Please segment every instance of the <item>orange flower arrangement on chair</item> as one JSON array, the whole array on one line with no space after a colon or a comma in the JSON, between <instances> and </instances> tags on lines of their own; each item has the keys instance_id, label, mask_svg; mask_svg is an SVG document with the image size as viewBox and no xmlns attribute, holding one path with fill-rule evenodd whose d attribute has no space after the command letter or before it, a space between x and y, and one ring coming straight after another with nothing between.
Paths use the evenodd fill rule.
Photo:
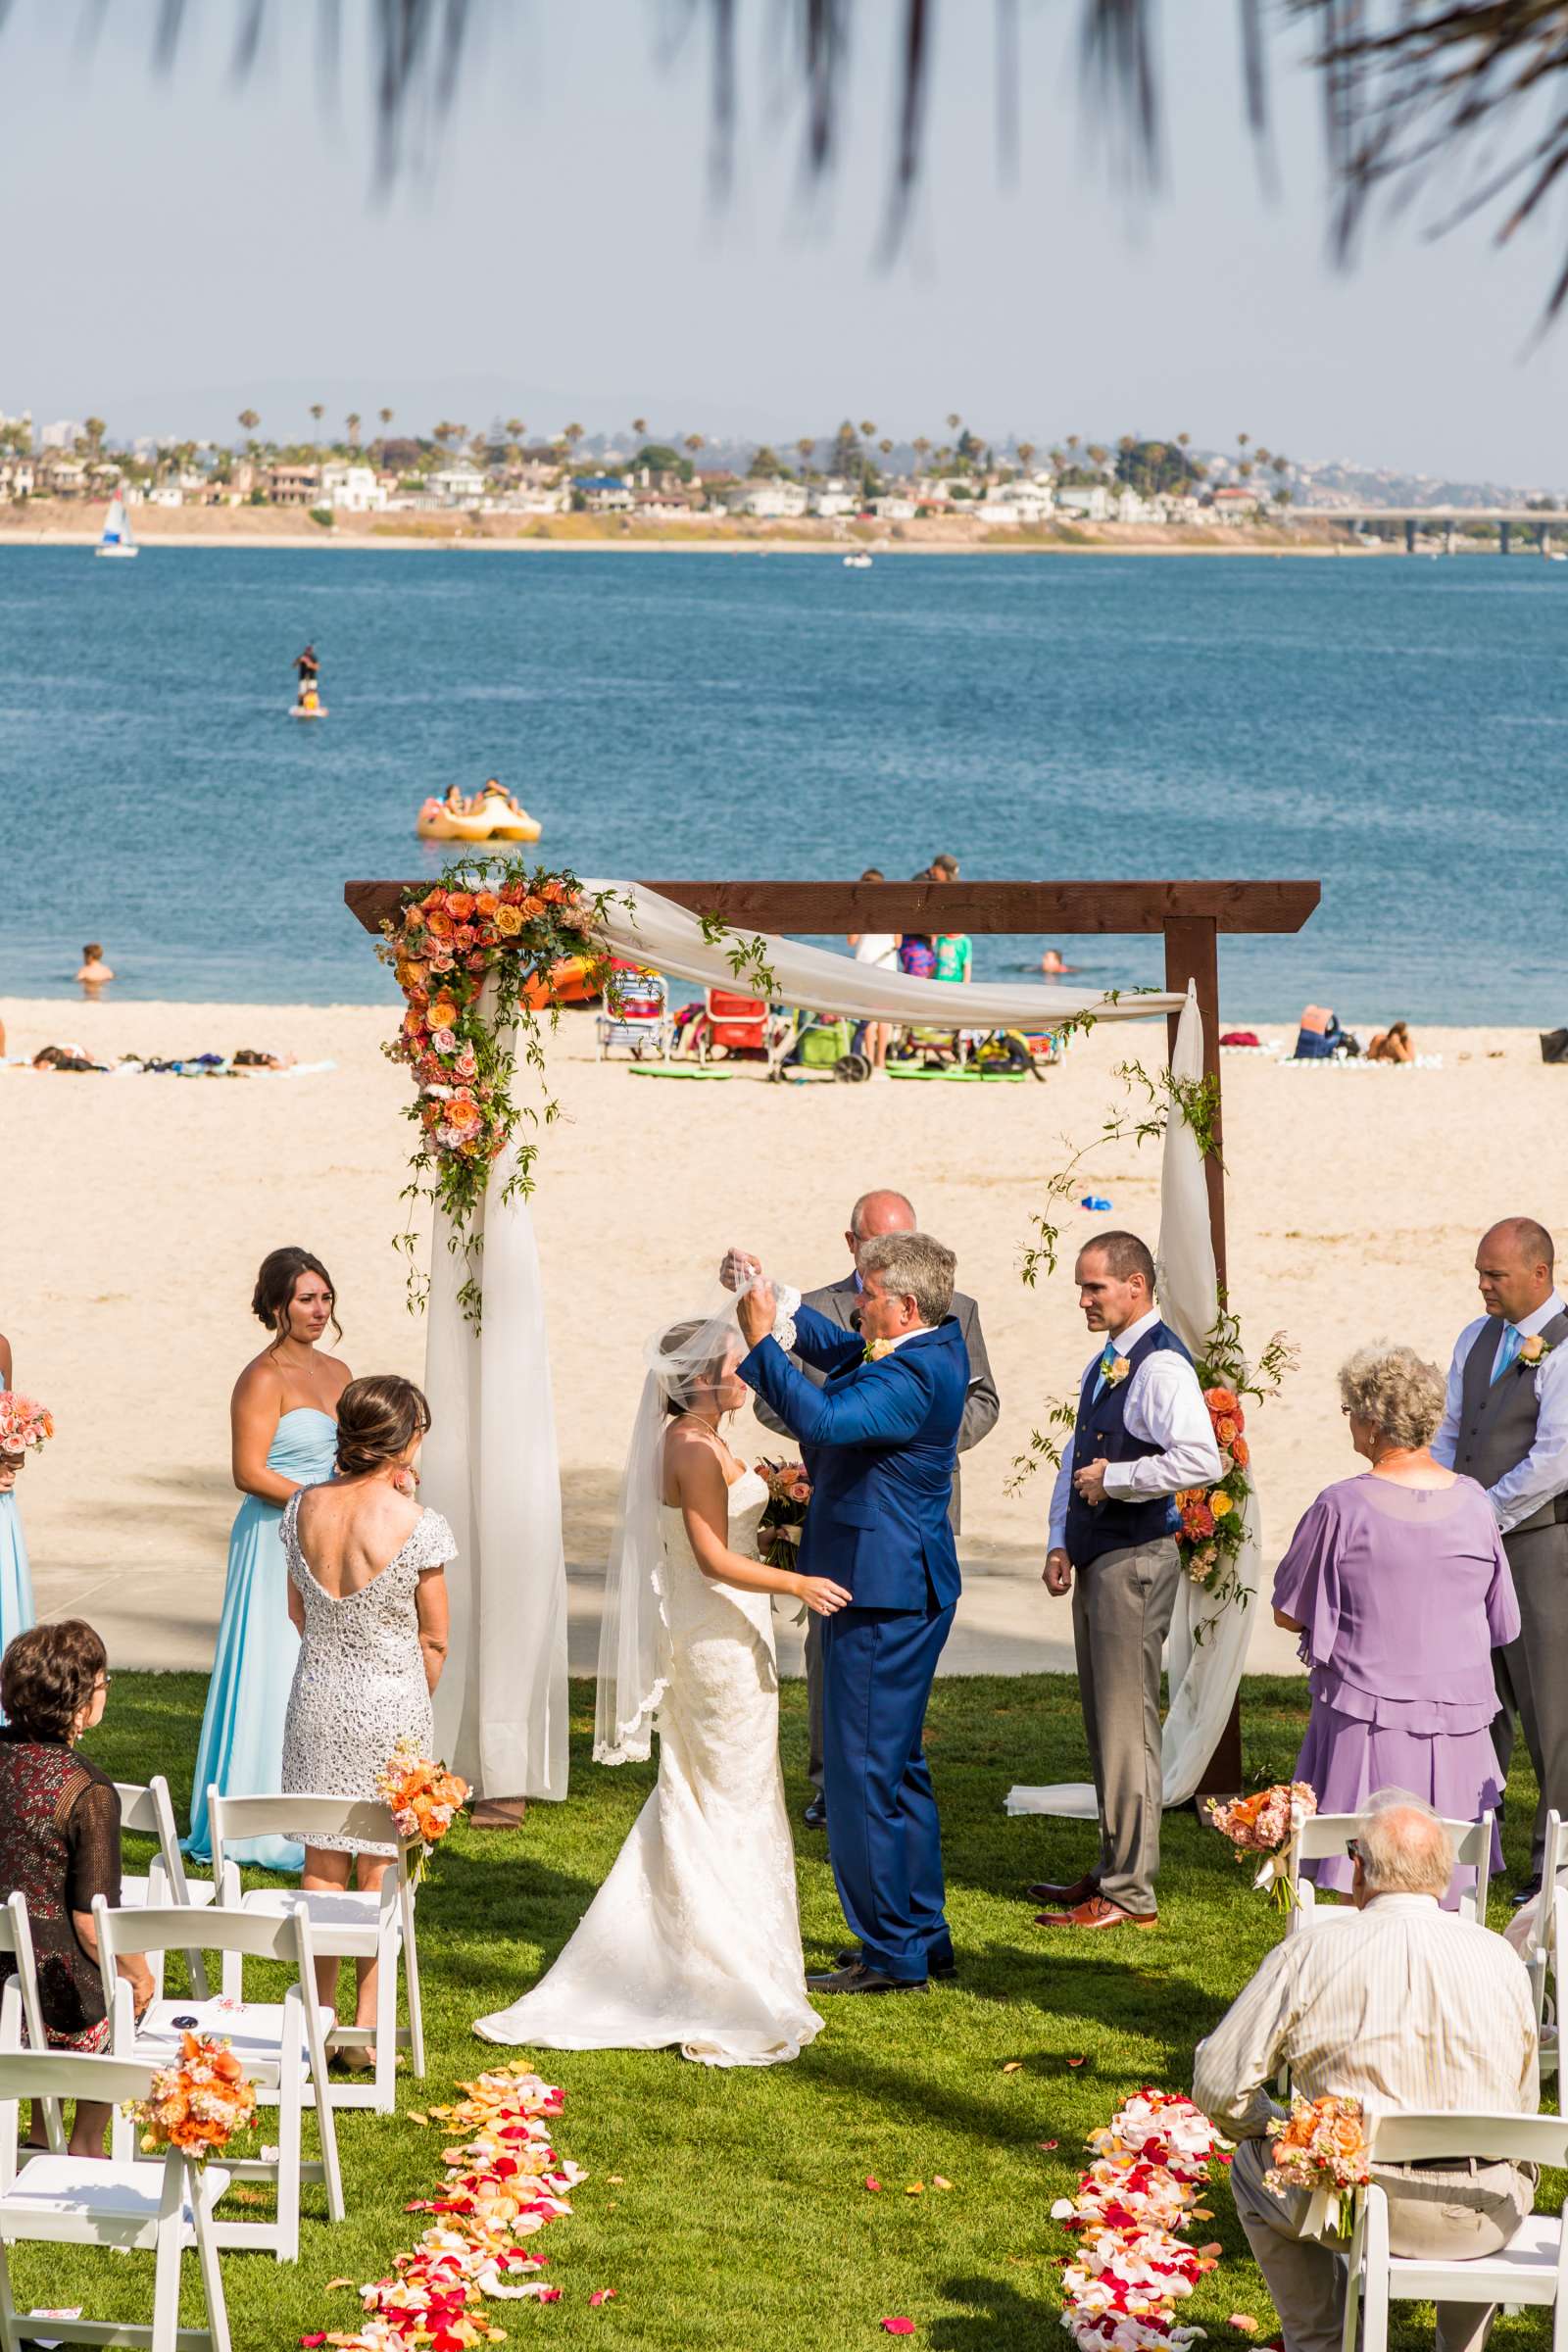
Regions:
<instances>
[{"instance_id":1,"label":"orange flower arrangement on chair","mask_svg":"<svg viewBox=\"0 0 1568 2352\"><path fill-rule=\"evenodd\" d=\"M445 1836L470 1792L467 1782L420 1753L412 1740L400 1740L377 1780L377 1791L389 1809L401 1837L421 1846L416 1877L421 1875L429 1854Z\"/></svg>"},{"instance_id":2,"label":"orange flower arrangement on chair","mask_svg":"<svg viewBox=\"0 0 1568 2352\"><path fill-rule=\"evenodd\" d=\"M256 2088L228 2044L188 2032L182 2035L179 2063L156 2072L149 2096L132 2110L143 2131L140 2144L144 2154L176 2148L197 2164L254 2124L257 2108Z\"/></svg>"}]
</instances>

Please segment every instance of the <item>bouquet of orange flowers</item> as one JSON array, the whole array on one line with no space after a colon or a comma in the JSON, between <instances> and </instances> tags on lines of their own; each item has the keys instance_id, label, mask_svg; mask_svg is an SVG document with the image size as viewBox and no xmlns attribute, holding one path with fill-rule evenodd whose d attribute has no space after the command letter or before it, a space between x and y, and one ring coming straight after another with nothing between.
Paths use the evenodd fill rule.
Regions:
<instances>
[{"instance_id":1,"label":"bouquet of orange flowers","mask_svg":"<svg viewBox=\"0 0 1568 2352\"><path fill-rule=\"evenodd\" d=\"M1363 2107L1359 2099L1327 2092L1315 2099L1293 2097L1290 2117L1269 2122L1273 2162L1264 2177L1266 2185L1277 2191L1294 2188L1308 2191L1311 2201L1302 2233L1317 2236L1348 2234L1354 2227L1371 2174Z\"/></svg>"},{"instance_id":2,"label":"bouquet of orange flowers","mask_svg":"<svg viewBox=\"0 0 1568 2352\"><path fill-rule=\"evenodd\" d=\"M14 1392L0 1389L0 1491L10 1491L28 1451L39 1449L55 1434L51 1412L36 1401Z\"/></svg>"},{"instance_id":3,"label":"bouquet of orange flowers","mask_svg":"<svg viewBox=\"0 0 1568 2352\"><path fill-rule=\"evenodd\" d=\"M255 2122L257 2106L256 2088L228 2044L188 2032L182 2035L179 2064L159 2070L154 2076L149 2097L132 2107L134 2118L143 2128L140 2144L144 2154L176 2148L198 2164Z\"/></svg>"},{"instance_id":4,"label":"bouquet of orange flowers","mask_svg":"<svg viewBox=\"0 0 1568 2352\"><path fill-rule=\"evenodd\" d=\"M1282 1909L1290 1909L1298 1900L1289 1872L1289 1848L1301 1823L1318 1809L1315 1791L1306 1784L1277 1784L1251 1796L1223 1803L1208 1799L1207 1812L1214 1827L1236 1846L1238 1860L1252 1852L1266 1857L1253 1882L1256 1889L1267 1887L1272 1901Z\"/></svg>"},{"instance_id":5,"label":"bouquet of orange flowers","mask_svg":"<svg viewBox=\"0 0 1568 2352\"><path fill-rule=\"evenodd\" d=\"M430 1851L440 1842L469 1794L468 1783L421 1754L411 1737L400 1740L377 1779L377 1792L390 1809L400 1837L422 1847L415 1877L421 1876Z\"/></svg>"}]
</instances>

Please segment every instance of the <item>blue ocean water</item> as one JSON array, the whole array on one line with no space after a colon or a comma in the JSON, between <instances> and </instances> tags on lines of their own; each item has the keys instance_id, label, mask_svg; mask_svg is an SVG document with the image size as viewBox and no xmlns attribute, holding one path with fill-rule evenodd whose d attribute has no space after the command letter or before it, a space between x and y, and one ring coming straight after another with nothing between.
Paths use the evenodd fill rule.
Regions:
<instances>
[{"instance_id":1,"label":"blue ocean water","mask_svg":"<svg viewBox=\"0 0 1568 2352\"><path fill-rule=\"evenodd\" d=\"M901 878L948 848L974 877L1313 876L1324 905L1299 938L1224 943L1221 993L1229 1016L1288 1020L1312 997L1355 1019L1556 1024L1568 1010L1559 954L1568 670L1568 567L1479 556L1447 562L981 555L884 559L867 574L805 554L152 549L133 565L96 563L86 549L0 549L0 995L60 993L89 937L106 942L121 997L274 1002L381 1001L392 987L340 900L345 877L435 874L442 856L413 836L421 797L498 772L546 827L540 856L587 874L843 876L874 863ZM1158 981L1159 942L1097 939L1059 944L1097 983ZM309 637L321 656L325 723L291 724L292 658ZM1038 964L1040 940L978 942L978 969L1021 975Z\"/></svg>"}]
</instances>

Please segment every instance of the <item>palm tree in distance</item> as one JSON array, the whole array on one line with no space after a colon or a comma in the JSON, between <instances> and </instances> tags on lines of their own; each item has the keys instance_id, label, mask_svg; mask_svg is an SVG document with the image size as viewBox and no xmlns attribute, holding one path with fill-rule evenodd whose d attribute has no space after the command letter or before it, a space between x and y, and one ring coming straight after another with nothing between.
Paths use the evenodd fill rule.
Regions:
<instances>
[{"instance_id":1,"label":"palm tree in distance","mask_svg":"<svg viewBox=\"0 0 1568 2352\"><path fill-rule=\"evenodd\" d=\"M383 406L378 411L378 419L384 432L394 419L394 411L389 407Z\"/></svg>"},{"instance_id":2,"label":"palm tree in distance","mask_svg":"<svg viewBox=\"0 0 1568 2352\"><path fill-rule=\"evenodd\" d=\"M87 416L83 427L88 455L94 463L100 458L107 425L105 420L96 416Z\"/></svg>"},{"instance_id":3,"label":"palm tree in distance","mask_svg":"<svg viewBox=\"0 0 1568 2352\"><path fill-rule=\"evenodd\" d=\"M880 453L884 458L890 456L895 445L891 438L884 437L879 440L877 445Z\"/></svg>"},{"instance_id":4,"label":"palm tree in distance","mask_svg":"<svg viewBox=\"0 0 1568 2352\"><path fill-rule=\"evenodd\" d=\"M1037 453L1036 445L1030 441L1023 441L1016 445L1018 460L1026 472L1031 468L1032 462Z\"/></svg>"},{"instance_id":5,"label":"palm tree in distance","mask_svg":"<svg viewBox=\"0 0 1568 2352\"><path fill-rule=\"evenodd\" d=\"M255 432L260 422L259 414L250 407L239 413L236 420L247 435L247 450L254 459L256 453Z\"/></svg>"},{"instance_id":6,"label":"palm tree in distance","mask_svg":"<svg viewBox=\"0 0 1568 2352\"><path fill-rule=\"evenodd\" d=\"M349 412L345 420L350 444L355 448L359 447L362 418L359 412Z\"/></svg>"},{"instance_id":7,"label":"palm tree in distance","mask_svg":"<svg viewBox=\"0 0 1568 2352\"><path fill-rule=\"evenodd\" d=\"M876 436L877 428L874 420L862 419L859 424L858 430L863 439L870 441Z\"/></svg>"},{"instance_id":8,"label":"palm tree in distance","mask_svg":"<svg viewBox=\"0 0 1568 2352\"><path fill-rule=\"evenodd\" d=\"M815 439L810 436L801 436L795 445L802 462L802 478L808 478L810 470L810 463L815 447Z\"/></svg>"},{"instance_id":9,"label":"palm tree in distance","mask_svg":"<svg viewBox=\"0 0 1568 2352\"><path fill-rule=\"evenodd\" d=\"M648 420L643 417L634 417L631 421L633 434L640 440L645 441L649 430Z\"/></svg>"},{"instance_id":10,"label":"palm tree in distance","mask_svg":"<svg viewBox=\"0 0 1568 2352\"><path fill-rule=\"evenodd\" d=\"M310 406L309 413L318 430L317 437L318 441L318 429L324 415L324 405L320 403L315 403Z\"/></svg>"},{"instance_id":11,"label":"palm tree in distance","mask_svg":"<svg viewBox=\"0 0 1568 2352\"><path fill-rule=\"evenodd\" d=\"M695 466L696 458L705 445L705 437L701 433L693 432L685 436L683 445L689 453Z\"/></svg>"},{"instance_id":12,"label":"palm tree in distance","mask_svg":"<svg viewBox=\"0 0 1568 2352\"><path fill-rule=\"evenodd\" d=\"M962 423L960 413L954 412L949 414L946 420L950 432L956 435Z\"/></svg>"},{"instance_id":13,"label":"palm tree in distance","mask_svg":"<svg viewBox=\"0 0 1568 2352\"><path fill-rule=\"evenodd\" d=\"M917 436L911 445L916 461L916 473L923 471L925 463L932 446L928 438L924 436Z\"/></svg>"}]
</instances>

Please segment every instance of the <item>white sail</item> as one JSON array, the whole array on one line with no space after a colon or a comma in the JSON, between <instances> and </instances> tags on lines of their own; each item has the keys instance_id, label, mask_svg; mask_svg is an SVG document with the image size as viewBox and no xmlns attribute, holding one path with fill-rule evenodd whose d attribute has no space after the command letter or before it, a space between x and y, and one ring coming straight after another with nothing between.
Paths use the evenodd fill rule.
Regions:
<instances>
[{"instance_id":1,"label":"white sail","mask_svg":"<svg viewBox=\"0 0 1568 2352\"><path fill-rule=\"evenodd\" d=\"M134 556L138 551L129 522L123 498L118 491L112 500L101 540L96 552L100 556Z\"/></svg>"}]
</instances>

